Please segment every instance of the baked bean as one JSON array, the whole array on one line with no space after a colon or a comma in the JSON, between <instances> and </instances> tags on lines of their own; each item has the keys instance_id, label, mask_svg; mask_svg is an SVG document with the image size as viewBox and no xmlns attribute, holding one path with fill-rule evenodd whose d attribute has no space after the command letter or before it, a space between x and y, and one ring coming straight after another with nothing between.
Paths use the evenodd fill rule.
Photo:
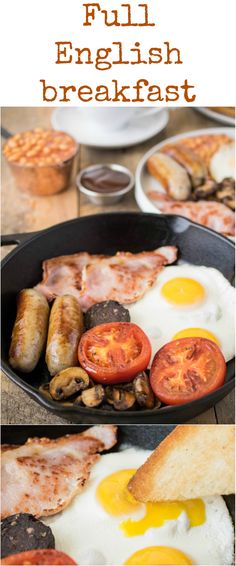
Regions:
<instances>
[{"instance_id":1,"label":"baked bean","mask_svg":"<svg viewBox=\"0 0 236 566\"><path fill-rule=\"evenodd\" d=\"M34 130L23 132L15 135L6 142L3 152L10 165L17 182L19 188L31 193L41 195L54 194L61 191L67 187L70 181L75 156L77 152L77 145L74 139L68 134L54 130L35 128Z\"/></svg>"},{"instance_id":2,"label":"baked bean","mask_svg":"<svg viewBox=\"0 0 236 566\"><path fill-rule=\"evenodd\" d=\"M59 132L52 130L44 130L40 128L36 128L35 130L19 133L14 136L5 144L4 153L8 160L12 162L17 161L22 158L26 159L24 165L29 167L40 162L40 166L49 163L48 156L52 158L52 163L62 163L73 157L75 155L77 148L76 142L67 134L63 132Z\"/></svg>"}]
</instances>

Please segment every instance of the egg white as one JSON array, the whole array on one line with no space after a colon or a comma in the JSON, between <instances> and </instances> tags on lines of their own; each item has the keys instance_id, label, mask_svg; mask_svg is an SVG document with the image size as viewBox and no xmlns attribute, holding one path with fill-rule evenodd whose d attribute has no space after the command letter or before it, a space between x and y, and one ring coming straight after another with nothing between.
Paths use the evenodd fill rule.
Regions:
<instances>
[{"instance_id":1,"label":"egg white","mask_svg":"<svg viewBox=\"0 0 236 566\"><path fill-rule=\"evenodd\" d=\"M210 161L209 168L212 176L218 183L229 177L235 178L235 145L233 141L232 143L228 143L221 146L213 155Z\"/></svg>"},{"instance_id":2,"label":"egg white","mask_svg":"<svg viewBox=\"0 0 236 566\"><path fill-rule=\"evenodd\" d=\"M101 480L105 477L116 471L127 468L137 468L144 463L151 452L132 447L117 453L112 453L102 456L93 468L88 482L83 492L75 498L67 508L53 517L46 518L44 522L51 527L54 535L57 549L65 552L77 561L80 566L90 565L121 565L137 550L150 546L163 545L176 548L185 553L198 565L231 565L233 561L233 528L231 519L224 501L221 497L217 497L204 499L206 507L206 522L201 526L190 528L187 515L183 512L177 520L168 521L160 528L149 529L143 536L125 537L119 526L124 517L116 517L108 515L103 509L96 499L96 489ZM140 515L140 510L136 516L137 520ZM141 514L145 512L144 506Z\"/></svg>"},{"instance_id":3,"label":"egg white","mask_svg":"<svg viewBox=\"0 0 236 566\"><path fill-rule=\"evenodd\" d=\"M152 357L164 345L173 339L176 333L187 328L202 328L211 332L218 338L222 352L227 362L234 357L235 350L234 327L234 316L235 290L224 276L216 269L203 266L196 266L188 264L173 266L168 266L160 273L155 284L139 301L128 306L132 322L140 326L148 336L152 347ZM191 278L197 281L205 288L205 298L201 303L186 306L174 305L167 302L160 292L162 287L167 281L178 277Z\"/></svg>"}]
</instances>

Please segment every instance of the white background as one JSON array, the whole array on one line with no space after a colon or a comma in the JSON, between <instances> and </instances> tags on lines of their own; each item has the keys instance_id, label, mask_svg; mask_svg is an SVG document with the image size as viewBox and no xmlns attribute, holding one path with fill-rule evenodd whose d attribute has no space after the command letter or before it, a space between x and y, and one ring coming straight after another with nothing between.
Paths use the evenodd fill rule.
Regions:
<instances>
[{"instance_id":1,"label":"white background","mask_svg":"<svg viewBox=\"0 0 236 566\"><path fill-rule=\"evenodd\" d=\"M53 86L73 84L78 87L83 84L88 84L94 87L98 84L110 83L111 79L117 78L121 84L134 84L138 78L147 78L151 84L158 84L163 87L168 84L181 84L186 77L190 83L195 85L196 100L193 105L235 105L234 24L234 0L148 0L150 19L156 22L156 26L147 28L131 27L105 27L99 14L92 27L83 27L84 13L83 3L88 0L5 0L2 18L1 43L2 69L1 106L37 106L50 105L42 101L42 89L39 79L44 79ZM158 46L162 47L163 41L169 41L171 45L180 49L184 65L116 65L109 71L96 71L92 65L55 65L56 55L55 41L71 41L74 47L89 47L94 51L100 47L109 47L112 41L122 41L128 50L137 40L142 44L144 53L151 47ZM127 0L100 0L101 9L118 9ZM134 18L138 19L140 12L138 5L146 0L129 0L132 5ZM73 96L72 103L61 103L61 105L84 105ZM183 97L178 102L170 104L184 106ZM59 106L58 100L51 105Z\"/></svg>"}]
</instances>

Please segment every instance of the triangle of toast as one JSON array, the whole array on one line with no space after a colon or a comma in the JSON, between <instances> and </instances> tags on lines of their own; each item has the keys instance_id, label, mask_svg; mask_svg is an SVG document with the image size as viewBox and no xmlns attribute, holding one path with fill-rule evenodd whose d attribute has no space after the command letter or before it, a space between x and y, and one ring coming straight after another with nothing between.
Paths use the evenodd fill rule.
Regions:
<instances>
[{"instance_id":1,"label":"triangle of toast","mask_svg":"<svg viewBox=\"0 0 236 566\"><path fill-rule=\"evenodd\" d=\"M180 425L175 428L161 443L142 466L138 470L129 483L128 487L130 491L138 501L145 502L172 500L182 500L219 495L225 495L234 493L235 437L235 425Z\"/></svg>"}]
</instances>

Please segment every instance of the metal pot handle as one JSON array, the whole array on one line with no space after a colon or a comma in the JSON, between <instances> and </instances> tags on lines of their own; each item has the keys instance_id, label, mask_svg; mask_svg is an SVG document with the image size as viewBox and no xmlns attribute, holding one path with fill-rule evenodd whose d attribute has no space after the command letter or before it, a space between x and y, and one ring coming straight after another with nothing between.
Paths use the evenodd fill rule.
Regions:
<instances>
[{"instance_id":1,"label":"metal pot handle","mask_svg":"<svg viewBox=\"0 0 236 566\"><path fill-rule=\"evenodd\" d=\"M3 235L1 237L1 246L13 245L17 245L22 244L26 242L32 238L38 232L31 232L29 233L22 233Z\"/></svg>"}]
</instances>

